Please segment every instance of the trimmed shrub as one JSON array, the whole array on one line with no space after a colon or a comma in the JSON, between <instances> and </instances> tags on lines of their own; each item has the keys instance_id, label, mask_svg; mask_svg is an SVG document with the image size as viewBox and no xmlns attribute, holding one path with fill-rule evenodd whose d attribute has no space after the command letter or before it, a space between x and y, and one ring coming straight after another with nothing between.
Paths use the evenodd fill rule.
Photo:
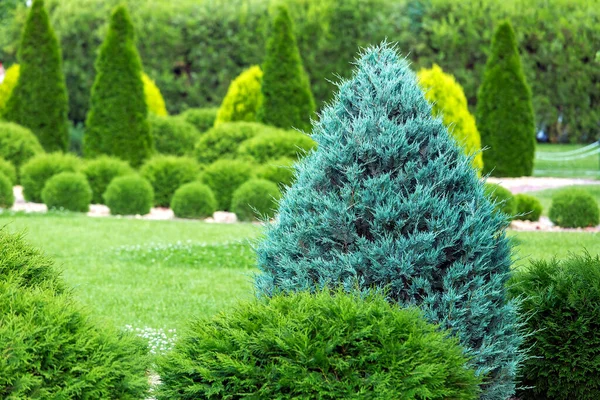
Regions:
<instances>
[{"instance_id":1,"label":"trimmed shrub","mask_svg":"<svg viewBox=\"0 0 600 400\"><path fill-rule=\"evenodd\" d=\"M92 190L92 198L91 202L94 204L104 204L103 194L110 183L114 178L131 174L135 172L129 165L128 163L120 159L107 156L103 156L86 162L82 170L82 172L86 177L89 184Z\"/></svg>"},{"instance_id":2,"label":"trimmed shrub","mask_svg":"<svg viewBox=\"0 0 600 400\"><path fill-rule=\"evenodd\" d=\"M21 174L21 183L23 187L23 192L25 200L38 203L42 203L42 198L41 193L47 181L53 176L63 172L78 172L81 167L81 160L75 156L70 154L56 153L42 154L36 156L31 159L22 167Z\"/></svg>"},{"instance_id":3,"label":"trimmed shrub","mask_svg":"<svg viewBox=\"0 0 600 400\"><path fill-rule=\"evenodd\" d=\"M196 159L202 164L209 164L216 161L221 158L235 158L239 145L246 140L256 136L262 133L268 132L275 129L258 123L240 122L233 123L224 123L211 129L200 137L195 147L194 152Z\"/></svg>"},{"instance_id":4,"label":"trimmed shrub","mask_svg":"<svg viewBox=\"0 0 600 400\"><path fill-rule=\"evenodd\" d=\"M0 156L14 165L17 169L18 176L20 176L21 167L30 159L36 155L45 152L36 137L30 130L13 123L9 123L0 121Z\"/></svg>"},{"instance_id":5,"label":"trimmed shrub","mask_svg":"<svg viewBox=\"0 0 600 400\"><path fill-rule=\"evenodd\" d=\"M146 74L142 72L142 79L143 83L144 95L149 114L160 116L167 116L168 114L165 103L159 88L158 88L153 80Z\"/></svg>"},{"instance_id":6,"label":"trimmed shrub","mask_svg":"<svg viewBox=\"0 0 600 400\"><path fill-rule=\"evenodd\" d=\"M137 175L127 175L118 177L112 180L103 196L105 203L109 208L112 215L144 215L149 213L153 204L154 194L152 186L147 180Z\"/></svg>"},{"instance_id":7,"label":"trimmed shrub","mask_svg":"<svg viewBox=\"0 0 600 400\"><path fill-rule=\"evenodd\" d=\"M592 400L597 398L600 391L600 367L598 360L598 350L600 343L600 256L580 255L572 255L563 260L534 260L528 268L519 268L509 285L511 296L522 299L521 310L526 316L526 339L524 346L531 350L521 370L521 386L529 388L520 390L518 394L520 399Z\"/></svg>"},{"instance_id":8,"label":"trimmed shrub","mask_svg":"<svg viewBox=\"0 0 600 400\"><path fill-rule=\"evenodd\" d=\"M517 202L514 196L511 191L505 188L498 184L486 183L484 185L485 190L485 194L490 200L494 205L495 209L499 212L502 212L507 217L511 219L516 215L517 211Z\"/></svg>"},{"instance_id":9,"label":"trimmed shrub","mask_svg":"<svg viewBox=\"0 0 600 400\"><path fill-rule=\"evenodd\" d=\"M288 296L280 295L268 300L256 300L238 305L231 312L193 323L187 335L176 344L174 352L160 360L158 369L162 383L158 388L157 399L236 398L241 393L250 398L272 399L279 398L330 399L366 398L375 399L412 398L443 399L477 399L479 380L472 369L465 368L466 360L457 341L424 320L417 309L403 309L389 305L382 296L371 295L366 297L321 291L315 295L304 292Z\"/></svg>"},{"instance_id":10,"label":"trimmed shrub","mask_svg":"<svg viewBox=\"0 0 600 400\"><path fill-rule=\"evenodd\" d=\"M229 211L232 200L232 196L236 189L253 177L253 164L239 160L219 160L206 167L201 176L202 182L209 186L213 192L216 200L218 209L222 211Z\"/></svg>"},{"instance_id":11,"label":"trimmed shrub","mask_svg":"<svg viewBox=\"0 0 600 400\"><path fill-rule=\"evenodd\" d=\"M304 69L294 33L293 23L286 6L281 4L276 7L274 16L272 21L270 35L267 41L265 58L263 65L263 75L261 89L262 96L257 113L257 120L266 124L286 129L294 128L307 131L311 130L310 119L315 111L315 104L310 86L310 82Z\"/></svg>"},{"instance_id":12,"label":"trimmed shrub","mask_svg":"<svg viewBox=\"0 0 600 400\"><path fill-rule=\"evenodd\" d=\"M0 116L3 115L6 104L12 93L18 81L20 68L18 64L12 64L5 72L4 80L0 84Z\"/></svg>"},{"instance_id":13,"label":"trimmed shrub","mask_svg":"<svg viewBox=\"0 0 600 400\"><path fill-rule=\"evenodd\" d=\"M416 78L405 59L399 56L390 45L383 45L365 50L359 59L352 79L342 83L334 101L322 111L320 119L315 125L312 136L319 148L296 164L296 181L286 192L279 204L278 222L267 227L264 238L257 248L260 273L256 281L257 294L271 297L274 293L316 290L327 285L341 286L348 290L368 291L376 288L386 290L388 300L401 306L411 305L421 306L427 319L457 336L472 358L471 362L482 379L482 399L505 400L513 395L517 368L523 356L519 349L522 339L515 301L507 301L505 285L510 276L511 252L505 229L509 222L505 215L496 212L468 158L451 137L442 121L431 117L431 108L417 85Z\"/></svg>"},{"instance_id":14,"label":"trimmed shrub","mask_svg":"<svg viewBox=\"0 0 600 400\"><path fill-rule=\"evenodd\" d=\"M514 219L521 220L539 221L543 210L540 200L533 196L525 194L520 193L515 195L514 198L516 202L516 214Z\"/></svg>"},{"instance_id":15,"label":"trimmed shrub","mask_svg":"<svg viewBox=\"0 0 600 400\"><path fill-rule=\"evenodd\" d=\"M175 192L171 201L171 207L176 217L183 218L205 218L210 216L216 211L217 203L215 198L211 190L208 186L198 182L191 182L179 187Z\"/></svg>"},{"instance_id":16,"label":"trimmed shrub","mask_svg":"<svg viewBox=\"0 0 600 400\"><path fill-rule=\"evenodd\" d=\"M425 97L431 103L433 115L442 119L445 125L459 144L464 147L466 154L473 157L473 167L480 171L483 167L483 163L481 149L481 141L474 117L469 111L466 97L462 88L452 75L446 73L435 63L431 69L421 69L417 75L419 84L425 93Z\"/></svg>"},{"instance_id":17,"label":"trimmed shrub","mask_svg":"<svg viewBox=\"0 0 600 400\"><path fill-rule=\"evenodd\" d=\"M257 175L258 178L265 179L275 183L279 186L290 186L294 180L294 168L293 170L294 160L287 158L281 158L270 161L258 168Z\"/></svg>"},{"instance_id":18,"label":"trimmed shrub","mask_svg":"<svg viewBox=\"0 0 600 400\"><path fill-rule=\"evenodd\" d=\"M9 161L5 160L2 158L0 158L0 174L2 174L7 178L8 178L10 182L12 185L16 184L17 180L16 168Z\"/></svg>"},{"instance_id":19,"label":"trimmed shrub","mask_svg":"<svg viewBox=\"0 0 600 400\"><path fill-rule=\"evenodd\" d=\"M126 6L120 5L113 11L106 39L100 48L96 65L96 76L91 95L90 109L86 122L86 134L84 138L84 152L86 157L93 158L103 154L114 156L127 161L134 167L140 166L153 152L153 143L147 119L148 108L145 100L141 61L134 43L134 30Z\"/></svg>"},{"instance_id":20,"label":"trimmed shrub","mask_svg":"<svg viewBox=\"0 0 600 400\"><path fill-rule=\"evenodd\" d=\"M64 172L53 176L47 181L42 191L41 196L44 203L50 209L63 209L68 211L81 212L85 212L89 211L89 207L92 197L92 190L83 174L70 172Z\"/></svg>"},{"instance_id":21,"label":"trimmed shrub","mask_svg":"<svg viewBox=\"0 0 600 400\"><path fill-rule=\"evenodd\" d=\"M238 121L255 122L257 118L256 114L261 100L261 85L263 73L259 66L252 66L243 72L236 78L231 83L219 110L215 122L216 126L224 122L231 122Z\"/></svg>"},{"instance_id":22,"label":"trimmed shrub","mask_svg":"<svg viewBox=\"0 0 600 400\"><path fill-rule=\"evenodd\" d=\"M10 179L0 171L0 209L5 208L3 209L8 209L12 207L15 200L13 190L13 185Z\"/></svg>"},{"instance_id":23,"label":"trimmed shrub","mask_svg":"<svg viewBox=\"0 0 600 400\"><path fill-rule=\"evenodd\" d=\"M20 124L30 129L37 137L40 143L46 151L66 151L68 147L69 135L68 104L67 90L62 69L62 57L58 40L50 24L49 18L43 0L33 0L23 31L19 48L19 77L3 112L3 117L7 120Z\"/></svg>"},{"instance_id":24,"label":"trimmed shrub","mask_svg":"<svg viewBox=\"0 0 600 400\"><path fill-rule=\"evenodd\" d=\"M207 131L214 126L215 122L218 112L218 108L190 108L178 116L183 119L187 122L195 126L198 131L202 133Z\"/></svg>"},{"instance_id":25,"label":"trimmed shrub","mask_svg":"<svg viewBox=\"0 0 600 400\"><path fill-rule=\"evenodd\" d=\"M549 218L557 226L568 228L580 228L599 225L600 221L600 212L598 204L595 198L588 192L582 189L576 189L570 188L565 190L560 191L553 196L551 206L549 210Z\"/></svg>"},{"instance_id":26,"label":"trimmed shrub","mask_svg":"<svg viewBox=\"0 0 600 400\"><path fill-rule=\"evenodd\" d=\"M181 118L168 116L149 116L150 129L153 137L155 148L158 153L182 156L192 153L194 146L198 140L200 134L194 126Z\"/></svg>"},{"instance_id":27,"label":"trimmed shrub","mask_svg":"<svg viewBox=\"0 0 600 400\"><path fill-rule=\"evenodd\" d=\"M178 188L184 184L195 181L199 178L200 171L200 167L196 161L191 158L159 155L153 157L146 162L140 170L141 176L148 180L152 186L154 191L154 205L161 207L169 207L173 195Z\"/></svg>"},{"instance_id":28,"label":"trimmed shrub","mask_svg":"<svg viewBox=\"0 0 600 400\"><path fill-rule=\"evenodd\" d=\"M483 153L484 168L482 173L502 177L508 177L531 176L533 169L535 146L535 125L531 93L522 70L518 47L513 29L509 22L505 21L498 26L492 41L491 54L487 62L483 79L478 95L477 110L477 122L483 147L488 148Z\"/></svg>"},{"instance_id":29,"label":"trimmed shrub","mask_svg":"<svg viewBox=\"0 0 600 400\"><path fill-rule=\"evenodd\" d=\"M278 203L281 196L281 192L276 184L270 181L262 179L251 179L243 184L233 193L232 198L231 210L235 213L239 220L244 221L251 221L257 219L261 219L265 218L270 219L275 215Z\"/></svg>"},{"instance_id":30,"label":"trimmed shrub","mask_svg":"<svg viewBox=\"0 0 600 400\"><path fill-rule=\"evenodd\" d=\"M284 157L296 160L304 155L312 149L316 148L316 143L308 136L300 132L294 131L272 130L272 131L260 134L243 142L238 149L238 154L243 157L248 157L259 163L264 163L270 160Z\"/></svg>"}]
</instances>

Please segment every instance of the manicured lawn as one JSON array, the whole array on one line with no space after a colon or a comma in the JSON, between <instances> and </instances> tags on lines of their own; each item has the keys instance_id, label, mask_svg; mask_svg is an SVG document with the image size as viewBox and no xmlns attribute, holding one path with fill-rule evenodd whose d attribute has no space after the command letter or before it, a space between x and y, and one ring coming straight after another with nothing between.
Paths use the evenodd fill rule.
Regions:
<instances>
[{"instance_id":1,"label":"manicured lawn","mask_svg":"<svg viewBox=\"0 0 600 400\"><path fill-rule=\"evenodd\" d=\"M570 186L561 188L553 189L548 189L539 191L529 192L527 194L534 196L538 198L542 204L543 208L543 215L547 215L552 201L552 197L556 192L564 190L569 190L575 188L585 190L592 194L600 205L600 185L578 185L574 186Z\"/></svg>"},{"instance_id":2,"label":"manicured lawn","mask_svg":"<svg viewBox=\"0 0 600 400\"><path fill-rule=\"evenodd\" d=\"M42 249L57 261L67 282L73 287L77 297L96 314L120 326L130 325L141 328L148 327L180 330L192 317L212 315L238 300L252 296L252 275L254 271L254 256L250 243L260 235L260 227L250 224L219 225L188 221L156 221L110 218L93 218L71 214L15 215L0 214L0 225L13 232L25 232L28 242ZM600 234L571 233L512 232L518 257L550 258L554 255L565 257L569 251L578 252L585 248L593 254L600 254ZM516 262L517 267L528 263L525 258Z\"/></svg>"},{"instance_id":3,"label":"manicured lawn","mask_svg":"<svg viewBox=\"0 0 600 400\"><path fill-rule=\"evenodd\" d=\"M534 176L553 177L572 177L577 178L600 179L600 157L597 153L596 155L571 161L548 161L540 160L536 158L534 166ZM558 157L561 152L571 151L584 147L586 145L573 144L537 144L536 152L555 153Z\"/></svg>"}]
</instances>

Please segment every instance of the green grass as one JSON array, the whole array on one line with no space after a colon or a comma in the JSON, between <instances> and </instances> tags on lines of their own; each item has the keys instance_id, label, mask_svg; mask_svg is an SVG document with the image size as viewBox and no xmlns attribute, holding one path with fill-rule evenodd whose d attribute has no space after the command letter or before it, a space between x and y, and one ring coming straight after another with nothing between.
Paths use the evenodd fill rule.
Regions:
<instances>
[{"instance_id":1,"label":"green grass","mask_svg":"<svg viewBox=\"0 0 600 400\"><path fill-rule=\"evenodd\" d=\"M571 161L563 161L555 162L536 159L534 166L534 176L553 177L568 177L577 178L600 179L600 155L596 155ZM537 144L536 152L554 153L559 154L559 153L579 149L586 145L572 144Z\"/></svg>"},{"instance_id":2,"label":"green grass","mask_svg":"<svg viewBox=\"0 0 600 400\"><path fill-rule=\"evenodd\" d=\"M531 192L527 192L526 194L534 196L538 198L542 204L543 208L543 215L547 215L552 201L552 196L556 193L563 190L569 190L575 188L586 190L594 196L599 204L600 206L600 185L575 185L554 189L549 189L538 191Z\"/></svg>"}]
</instances>

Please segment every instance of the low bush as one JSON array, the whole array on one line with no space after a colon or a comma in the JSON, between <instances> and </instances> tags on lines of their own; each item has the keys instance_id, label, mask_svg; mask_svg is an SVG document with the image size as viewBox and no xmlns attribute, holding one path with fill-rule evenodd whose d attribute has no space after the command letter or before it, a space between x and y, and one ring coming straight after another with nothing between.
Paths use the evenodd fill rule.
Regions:
<instances>
[{"instance_id":1,"label":"low bush","mask_svg":"<svg viewBox=\"0 0 600 400\"><path fill-rule=\"evenodd\" d=\"M512 297L522 299L521 310L528 317L524 319L526 326L526 341L523 347L529 349L529 355L521 369L521 386L530 388L520 390L518 397L523 400L536 399L566 400L570 399L587 400L597 399L600 392L600 363L597 355L600 344L600 256L580 255L572 255L565 260L534 261L529 268L518 269L508 287Z\"/></svg>"},{"instance_id":2,"label":"low bush","mask_svg":"<svg viewBox=\"0 0 600 400\"><path fill-rule=\"evenodd\" d=\"M202 181L211 188L217 201L217 206L220 211L230 211L231 202L234 191L253 176L253 167L250 163L239 160L218 160L206 168L202 174Z\"/></svg>"},{"instance_id":3,"label":"low bush","mask_svg":"<svg viewBox=\"0 0 600 400\"><path fill-rule=\"evenodd\" d=\"M210 216L216 211L217 203L211 189L206 185L199 182L192 182L182 186L175 191L171 203L171 207L176 217L183 218L205 218Z\"/></svg>"},{"instance_id":4,"label":"low bush","mask_svg":"<svg viewBox=\"0 0 600 400\"><path fill-rule=\"evenodd\" d=\"M316 147L316 143L308 136L298 131L289 131L274 129L269 132L264 133L247 140L238 147L238 154L243 157L249 157L259 163L264 163L270 160L286 157L296 160L307 152Z\"/></svg>"},{"instance_id":5,"label":"low bush","mask_svg":"<svg viewBox=\"0 0 600 400\"><path fill-rule=\"evenodd\" d=\"M199 139L195 146L194 153L197 160L202 164L209 164L222 158L235 158L239 145L246 140L266 132L271 131L275 129L258 123L244 122L232 122L230 123L223 123L211 129Z\"/></svg>"},{"instance_id":6,"label":"low bush","mask_svg":"<svg viewBox=\"0 0 600 400\"><path fill-rule=\"evenodd\" d=\"M52 177L47 181L42 191L41 196L44 203L50 209L63 209L68 211L81 212L87 212L92 199L92 190L86 179L85 175L79 173L69 172L63 172Z\"/></svg>"},{"instance_id":7,"label":"low bush","mask_svg":"<svg viewBox=\"0 0 600 400\"><path fill-rule=\"evenodd\" d=\"M270 181L262 179L251 179L240 186L233 194L232 198L231 209L241 221L251 221L255 219L272 218L276 212L278 201L281 197L281 193L277 185Z\"/></svg>"},{"instance_id":8,"label":"low bush","mask_svg":"<svg viewBox=\"0 0 600 400\"><path fill-rule=\"evenodd\" d=\"M183 119L187 122L195 126L197 130L201 133L205 132L212 128L215 123L216 117L218 112L218 108L190 108L178 116Z\"/></svg>"},{"instance_id":9,"label":"low bush","mask_svg":"<svg viewBox=\"0 0 600 400\"><path fill-rule=\"evenodd\" d=\"M158 400L205 398L239 398L240 393L249 398L266 399L296 398L311 399L476 399L478 395L478 381L473 370L466 367L466 358L456 340L425 321L417 309L404 309L389 304L379 295L360 296L322 291L314 294L303 292L242 303L226 314L193 323L188 334L176 344L174 351L160 360L158 370L161 380L156 396Z\"/></svg>"},{"instance_id":10,"label":"low bush","mask_svg":"<svg viewBox=\"0 0 600 400\"><path fill-rule=\"evenodd\" d=\"M13 165L13 164L8 161L3 159L4 158L0 158L0 174L3 174L13 185L17 183L17 178L16 169Z\"/></svg>"},{"instance_id":11,"label":"low bush","mask_svg":"<svg viewBox=\"0 0 600 400\"><path fill-rule=\"evenodd\" d=\"M145 179L137 175L127 175L113 179L107 188L103 196L105 203L109 208L112 215L144 215L149 213L153 203L154 195L152 185Z\"/></svg>"},{"instance_id":12,"label":"low bush","mask_svg":"<svg viewBox=\"0 0 600 400\"><path fill-rule=\"evenodd\" d=\"M0 171L0 209L8 209L12 207L15 200L13 190L13 185L10 179Z\"/></svg>"},{"instance_id":13,"label":"low bush","mask_svg":"<svg viewBox=\"0 0 600 400\"><path fill-rule=\"evenodd\" d=\"M81 160L72 154L54 153L45 154L45 153L36 156L29 160L21 169L21 181L23 188L23 193L26 200L39 203L42 202L41 193L47 181L53 176L63 172L78 172L81 167Z\"/></svg>"},{"instance_id":14,"label":"low bush","mask_svg":"<svg viewBox=\"0 0 600 400\"><path fill-rule=\"evenodd\" d=\"M552 202L549 212L549 218L557 226L568 228L574 228L594 226L600 224L600 212L598 204L595 198L588 192L582 189L567 189L556 193L552 198Z\"/></svg>"},{"instance_id":15,"label":"low bush","mask_svg":"<svg viewBox=\"0 0 600 400\"><path fill-rule=\"evenodd\" d=\"M169 207L173 195L178 188L184 184L195 181L199 178L200 171L200 167L196 161L190 158L160 155L153 157L147 161L140 170L141 175L149 181L153 188L154 192L154 206Z\"/></svg>"},{"instance_id":16,"label":"low bush","mask_svg":"<svg viewBox=\"0 0 600 400\"><path fill-rule=\"evenodd\" d=\"M497 184L485 183L485 193L488 198L494 203L496 210L503 213L512 219L517 211L517 203L512 193L507 189Z\"/></svg>"},{"instance_id":17,"label":"low bush","mask_svg":"<svg viewBox=\"0 0 600 400\"><path fill-rule=\"evenodd\" d=\"M28 129L14 123L0 121L0 157L12 163L17 169L19 175L20 169L29 159L38 154L45 153L36 136Z\"/></svg>"},{"instance_id":18,"label":"low bush","mask_svg":"<svg viewBox=\"0 0 600 400\"><path fill-rule=\"evenodd\" d=\"M111 181L115 178L120 176L124 176L135 172L133 168L129 166L127 162L117 158L108 156L103 156L86 162L82 170L83 174L85 175L92 190L92 203L97 204L103 204L104 202L103 195Z\"/></svg>"},{"instance_id":19,"label":"low bush","mask_svg":"<svg viewBox=\"0 0 600 400\"><path fill-rule=\"evenodd\" d=\"M294 160L285 157L270 161L258 168L257 175L258 178L265 179L275 183L280 186L291 186L294 179L294 167L293 169Z\"/></svg>"},{"instance_id":20,"label":"low bush","mask_svg":"<svg viewBox=\"0 0 600 400\"><path fill-rule=\"evenodd\" d=\"M518 194L514 196L516 203L516 214L515 219L520 220L524 220L537 221L540 219L543 209L542 205L539 199L533 196L525 194Z\"/></svg>"},{"instance_id":21,"label":"low bush","mask_svg":"<svg viewBox=\"0 0 600 400\"><path fill-rule=\"evenodd\" d=\"M174 155L179 156L183 156L191 153L200 135L195 126L187 122L182 118L166 116L151 116L149 118L151 132L153 137L155 148L158 153Z\"/></svg>"}]
</instances>

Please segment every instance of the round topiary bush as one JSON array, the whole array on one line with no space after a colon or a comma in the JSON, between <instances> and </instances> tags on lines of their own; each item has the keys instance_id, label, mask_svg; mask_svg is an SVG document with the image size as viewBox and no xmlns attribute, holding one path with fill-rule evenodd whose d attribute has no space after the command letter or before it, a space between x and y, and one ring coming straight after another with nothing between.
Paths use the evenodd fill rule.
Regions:
<instances>
[{"instance_id":1,"label":"round topiary bush","mask_svg":"<svg viewBox=\"0 0 600 400\"><path fill-rule=\"evenodd\" d=\"M238 398L240 393L249 398L264 399L294 398L303 399L348 399L352 398L377 399L476 399L479 392L474 371L466 366L466 358L457 341L424 320L418 310L389 305L380 295L359 296L321 291L313 295L305 292L242 303L228 313L193 323L188 334L177 343L173 352L160 360L158 370L161 380L156 396L158 400L205 398Z\"/></svg>"},{"instance_id":2,"label":"round topiary bush","mask_svg":"<svg viewBox=\"0 0 600 400\"><path fill-rule=\"evenodd\" d=\"M232 200L231 209L241 221L250 221L259 218L272 218L276 212L278 201L281 197L281 193L277 185L270 181L262 179L251 179L243 184L233 193Z\"/></svg>"},{"instance_id":3,"label":"round topiary bush","mask_svg":"<svg viewBox=\"0 0 600 400\"><path fill-rule=\"evenodd\" d=\"M97 204L103 204L104 202L103 195L111 181L116 177L123 176L135 173L134 169L125 161L120 159L108 156L100 156L100 157L86 162L82 170L83 174L85 175L92 190L92 203Z\"/></svg>"},{"instance_id":4,"label":"round topiary bush","mask_svg":"<svg viewBox=\"0 0 600 400\"><path fill-rule=\"evenodd\" d=\"M44 151L36 136L28 129L14 123L0 121L0 157L10 162L16 167L19 173L21 167L31 158L36 155L44 152Z\"/></svg>"},{"instance_id":5,"label":"round topiary bush","mask_svg":"<svg viewBox=\"0 0 600 400\"><path fill-rule=\"evenodd\" d=\"M257 177L271 181L278 185L289 186L293 183L294 177L294 171L293 167L294 161L293 159L283 157L275 160L269 161L258 169L257 173Z\"/></svg>"},{"instance_id":6,"label":"round topiary bush","mask_svg":"<svg viewBox=\"0 0 600 400\"><path fill-rule=\"evenodd\" d=\"M518 194L514 196L516 203L516 214L517 214L514 218L518 220L524 220L537 221L540 219L543 209L543 207L539 199L533 196L525 194Z\"/></svg>"},{"instance_id":7,"label":"round topiary bush","mask_svg":"<svg viewBox=\"0 0 600 400\"><path fill-rule=\"evenodd\" d=\"M154 205L161 207L169 207L173 195L178 188L186 183L192 182L198 179L200 172L200 167L196 161L191 158L159 155L153 157L147 161L140 170L141 175L151 183L154 191Z\"/></svg>"},{"instance_id":8,"label":"round topiary bush","mask_svg":"<svg viewBox=\"0 0 600 400\"><path fill-rule=\"evenodd\" d=\"M524 319L526 331L524 347L530 351L521 369L521 386L530 388L521 390L517 394L520 399L590 400L597 399L600 392L600 364L598 360L598 351L600 344L600 257L586 254L581 256L573 255L566 259L549 261L543 260L533 262L529 268L519 268L508 286L513 298L522 299L521 312L528 317Z\"/></svg>"},{"instance_id":9,"label":"round topiary bush","mask_svg":"<svg viewBox=\"0 0 600 400\"><path fill-rule=\"evenodd\" d=\"M202 133L207 131L212 128L215 123L216 117L218 112L218 108L190 108L178 116L183 119L187 122L195 126L198 131Z\"/></svg>"},{"instance_id":10,"label":"round topiary bush","mask_svg":"<svg viewBox=\"0 0 600 400\"><path fill-rule=\"evenodd\" d=\"M41 193L47 181L53 176L63 172L78 172L81 167L81 160L72 154L56 153L41 154L34 157L27 162L21 169L21 183L23 187L23 193L26 200L39 203L42 202Z\"/></svg>"},{"instance_id":11,"label":"round topiary bush","mask_svg":"<svg viewBox=\"0 0 600 400\"><path fill-rule=\"evenodd\" d=\"M205 218L210 216L216 211L217 203L211 189L206 185L199 182L192 182L182 186L176 190L171 201L171 207L176 217L183 218Z\"/></svg>"},{"instance_id":12,"label":"round topiary bush","mask_svg":"<svg viewBox=\"0 0 600 400\"><path fill-rule=\"evenodd\" d=\"M276 130L274 129L269 132L258 135L243 142L238 149L238 154L243 157L249 157L259 163L264 163L270 160L284 157L296 160L312 149L316 147L316 143L308 136L298 131L294 131Z\"/></svg>"},{"instance_id":13,"label":"round topiary bush","mask_svg":"<svg viewBox=\"0 0 600 400\"><path fill-rule=\"evenodd\" d=\"M484 188L486 196L494 203L496 210L501 212L505 214L511 218L516 214L517 210L517 203L511 191L497 184L485 183Z\"/></svg>"},{"instance_id":14,"label":"round topiary bush","mask_svg":"<svg viewBox=\"0 0 600 400\"><path fill-rule=\"evenodd\" d=\"M191 153L200 135L195 126L187 122L182 118L166 116L151 116L149 117L150 129L153 137L155 148L158 153L182 156Z\"/></svg>"},{"instance_id":15,"label":"round topiary bush","mask_svg":"<svg viewBox=\"0 0 600 400\"><path fill-rule=\"evenodd\" d=\"M222 211L229 211L234 191L253 176L253 164L239 160L218 160L206 168L201 175L201 180L210 187L214 194L217 201L217 208Z\"/></svg>"},{"instance_id":16,"label":"round topiary bush","mask_svg":"<svg viewBox=\"0 0 600 400\"><path fill-rule=\"evenodd\" d=\"M13 164L8 161L3 159L4 158L0 158L0 174L3 174L13 185L17 183L17 176L16 169L13 165Z\"/></svg>"},{"instance_id":17,"label":"round topiary bush","mask_svg":"<svg viewBox=\"0 0 600 400\"><path fill-rule=\"evenodd\" d=\"M202 135L196 144L194 151L194 155L201 164L209 164L221 158L235 158L237 150L240 144L248 139L260 134L274 130L275 129L258 123L242 122L233 122L229 123L223 123L209 130L206 134Z\"/></svg>"},{"instance_id":18,"label":"round topiary bush","mask_svg":"<svg viewBox=\"0 0 600 400\"><path fill-rule=\"evenodd\" d=\"M13 190L13 185L9 178L7 177L0 171L0 208L7 209L11 208L13 205L15 200Z\"/></svg>"},{"instance_id":19,"label":"round topiary bush","mask_svg":"<svg viewBox=\"0 0 600 400\"><path fill-rule=\"evenodd\" d=\"M44 203L50 209L63 209L68 211L83 212L87 212L92 199L92 190L83 174L70 172L63 172L52 177L47 181L42 191L41 196Z\"/></svg>"},{"instance_id":20,"label":"round topiary bush","mask_svg":"<svg viewBox=\"0 0 600 400\"><path fill-rule=\"evenodd\" d=\"M112 215L144 215L149 213L153 203L154 195L152 185L145 179L137 175L127 175L116 178L112 180L103 196L105 203L109 208Z\"/></svg>"},{"instance_id":21,"label":"round topiary bush","mask_svg":"<svg viewBox=\"0 0 600 400\"><path fill-rule=\"evenodd\" d=\"M557 192L552 198L552 203L549 212L549 218L557 226L568 228L576 228L594 226L600 224L600 212L598 204L595 198L588 192L582 189L568 189Z\"/></svg>"}]
</instances>

